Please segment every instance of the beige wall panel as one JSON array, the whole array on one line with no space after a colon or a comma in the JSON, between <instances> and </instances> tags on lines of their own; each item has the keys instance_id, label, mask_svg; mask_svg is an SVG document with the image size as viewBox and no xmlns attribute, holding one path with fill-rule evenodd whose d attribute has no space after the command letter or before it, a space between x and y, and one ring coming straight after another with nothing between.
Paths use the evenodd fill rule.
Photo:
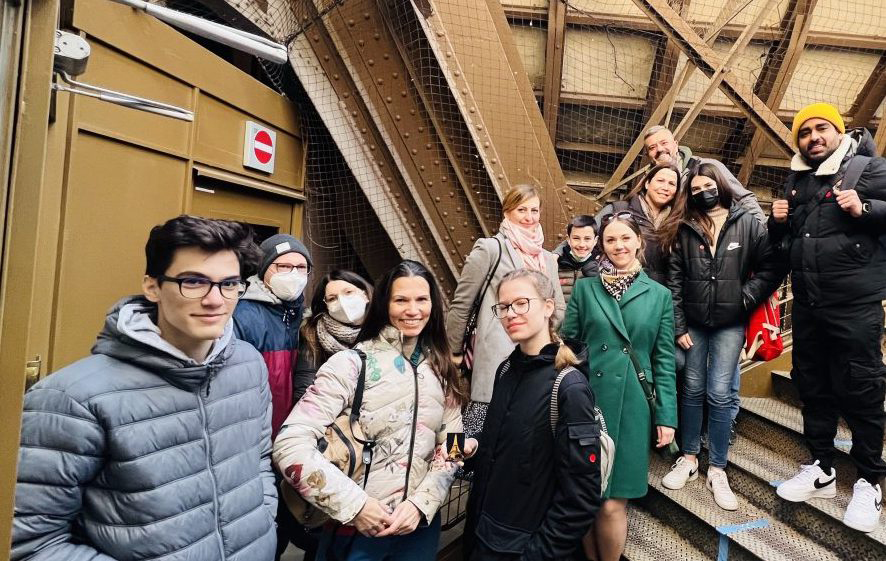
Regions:
<instances>
[{"instance_id":1,"label":"beige wall panel","mask_svg":"<svg viewBox=\"0 0 886 561\"><path fill-rule=\"evenodd\" d=\"M234 172L298 190L303 190L303 145L300 139L272 126L277 131L275 169L273 174L252 171L243 166L243 146L246 120L253 120L233 107L207 95L201 95L198 104L196 143L194 147L194 160Z\"/></svg>"},{"instance_id":2,"label":"beige wall panel","mask_svg":"<svg viewBox=\"0 0 886 561\"><path fill-rule=\"evenodd\" d=\"M631 0L570 0L569 4L579 10L591 13L614 14L620 15L639 16L644 17L643 11L642 13Z\"/></svg>"},{"instance_id":3,"label":"beige wall panel","mask_svg":"<svg viewBox=\"0 0 886 561\"><path fill-rule=\"evenodd\" d=\"M689 13L687 19L694 22L700 22L713 23L729 0L705 0L700 2L693 1L689 2ZM748 2L739 4L740 13L729 21L730 25L747 25L751 23L765 4L765 0L752 0ZM772 27L778 27L789 2L776 3L775 8L771 9L761 24L761 28Z\"/></svg>"},{"instance_id":4,"label":"beige wall panel","mask_svg":"<svg viewBox=\"0 0 886 561\"><path fill-rule=\"evenodd\" d=\"M623 33L593 31L566 29L563 69L563 92L612 96L634 99L645 99L654 57L654 46L647 38ZM615 76L616 64L618 73L624 80L619 79Z\"/></svg>"},{"instance_id":5,"label":"beige wall panel","mask_svg":"<svg viewBox=\"0 0 886 561\"><path fill-rule=\"evenodd\" d=\"M518 25L512 25L511 28L517 49L530 82L535 89L541 89L544 82L546 42L547 36L547 31L536 26Z\"/></svg>"},{"instance_id":6,"label":"beige wall panel","mask_svg":"<svg viewBox=\"0 0 886 561\"><path fill-rule=\"evenodd\" d=\"M54 370L88 354L108 308L121 297L140 292L141 277L144 271L144 244L151 227L181 213L184 187L188 172L188 162L82 132L74 141L70 170L68 178L61 250L58 296L54 332L54 344L50 369ZM127 165L114 165L125 161Z\"/></svg>"},{"instance_id":7,"label":"beige wall panel","mask_svg":"<svg viewBox=\"0 0 886 561\"><path fill-rule=\"evenodd\" d=\"M135 143L186 157L191 126L189 122L128 108L92 98L82 97L78 100L78 126ZM91 54L87 72L78 79L83 82L192 110L192 88L177 80L94 40L90 40Z\"/></svg>"},{"instance_id":8,"label":"beige wall panel","mask_svg":"<svg viewBox=\"0 0 886 561\"><path fill-rule=\"evenodd\" d=\"M732 74L740 77L751 85L755 84L764 64L767 47L759 43L751 43L741 52L732 68ZM678 102L692 103L701 96L708 86L710 82L709 78L701 72L696 70L677 98ZM709 98L708 105L723 105L731 107L735 105L719 90ZM724 60L727 56L729 51L734 43L730 41L717 41L713 48ZM677 69L678 76L686 62L685 56L681 54Z\"/></svg>"},{"instance_id":9,"label":"beige wall panel","mask_svg":"<svg viewBox=\"0 0 886 561\"><path fill-rule=\"evenodd\" d=\"M548 0L505 0L501 2L502 6L506 9L513 7L526 8L548 8L549 4Z\"/></svg>"},{"instance_id":10,"label":"beige wall panel","mask_svg":"<svg viewBox=\"0 0 886 561\"><path fill-rule=\"evenodd\" d=\"M819 0L814 11L811 27L812 32L850 33L855 35L876 36L886 36L886 3L882 0L857 0L850 2L843 0Z\"/></svg>"},{"instance_id":11,"label":"beige wall panel","mask_svg":"<svg viewBox=\"0 0 886 561\"><path fill-rule=\"evenodd\" d=\"M819 47L805 49L783 99L781 109L795 112L807 104L824 101L834 104L844 113L851 107L857 95L875 68L881 55L872 53L844 51Z\"/></svg>"},{"instance_id":12,"label":"beige wall panel","mask_svg":"<svg viewBox=\"0 0 886 561\"><path fill-rule=\"evenodd\" d=\"M267 123L296 135L300 133L295 105L280 94L262 84L193 41L175 29L144 13L106 0L76 0L74 12L74 26L110 45L142 61L231 104ZM117 25L107 25L113 21Z\"/></svg>"},{"instance_id":13,"label":"beige wall panel","mask_svg":"<svg viewBox=\"0 0 886 561\"><path fill-rule=\"evenodd\" d=\"M293 207L298 203L278 197L260 193L248 188L231 187L233 188L213 188L214 193L208 193L204 191L194 191L190 213L209 218L232 220L275 227L282 233L291 233L293 218Z\"/></svg>"}]
</instances>

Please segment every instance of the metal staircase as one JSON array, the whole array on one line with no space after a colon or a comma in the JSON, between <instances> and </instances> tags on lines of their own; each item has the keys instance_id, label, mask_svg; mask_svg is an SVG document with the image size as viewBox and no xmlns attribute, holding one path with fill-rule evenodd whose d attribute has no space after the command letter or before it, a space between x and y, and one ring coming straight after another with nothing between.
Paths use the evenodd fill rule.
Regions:
<instances>
[{"instance_id":1,"label":"metal staircase","mask_svg":"<svg viewBox=\"0 0 886 561\"><path fill-rule=\"evenodd\" d=\"M800 463L809 457L802 438L802 420L796 393L787 373L775 371L772 375L775 398L743 398L738 421L738 438L731 448L727 470L732 488L739 498L740 508L734 512L727 512L716 506L705 484L707 457L704 451L700 457L701 477L679 491L666 490L661 484L661 478L670 468L669 462L655 455L650 463L649 495L631 507L629 537L625 558L632 561L668 559L693 560L715 559L719 561L748 559L772 561L840 560L865 561L886 560L886 521L874 532L866 535L842 525L842 515L850 499L856 472L848 456L851 437L847 427L841 423L835 443L839 455L835 466L838 476L838 496L834 499L814 499L806 503L790 503L777 497L774 487L779 482L794 475Z\"/></svg>"}]
</instances>

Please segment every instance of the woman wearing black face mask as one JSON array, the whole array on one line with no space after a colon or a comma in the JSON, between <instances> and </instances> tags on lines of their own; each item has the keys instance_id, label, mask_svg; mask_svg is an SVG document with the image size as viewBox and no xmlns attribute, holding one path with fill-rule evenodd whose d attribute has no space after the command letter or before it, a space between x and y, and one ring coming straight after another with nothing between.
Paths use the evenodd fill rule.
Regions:
<instances>
[{"instance_id":1,"label":"woman wearing black face mask","mask_svg":"<svg viewBox=\"0 0 886 561\"><path fill-rule=\"evenodd\" d=\"M682 455L661 482L669 489L679 489L697 477L704 401L709 405L708 432L710 459L706 484L719 507L728 510L737 510L737 501L729 486L725 471L733 405L738 391L731 386L744 342L747 315L778 288L780 278L776 271L766 229L759 221L734 202L728 183L714 165L704 163L690 173L689 189L680 192L673 211L662 228L662 245L670 254L668 282L674 301L676 343L687 352L681 399Z\"/></svg>"}]
</instances>

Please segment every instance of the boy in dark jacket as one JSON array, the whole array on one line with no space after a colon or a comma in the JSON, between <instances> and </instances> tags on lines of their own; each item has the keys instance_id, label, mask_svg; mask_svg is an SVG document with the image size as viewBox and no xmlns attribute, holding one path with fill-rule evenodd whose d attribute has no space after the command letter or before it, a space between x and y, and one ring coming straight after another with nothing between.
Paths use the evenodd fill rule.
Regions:
<instances>
[{"instance_id":1,"label":"boy in dark jacket","mask_svg":"<svg viewBox=\"0 0 886 561\"><path fill-rule=\"evenodd\" d=\"M852 528L867 532L877 529L882 498L880 480L886 473L886 463L881 459L886 418L883 407L886 390L886 374L880 344L883 331L884 314L881 302L886 296L886 161L878 156L868 130L858 129L847 133L837 108L818 102L801 110L794 119L793 131L798 150L791 163L793 174L788 178L783 198L773 202L769 228L771 238L783 248L792 273L793 307L793 378L803 402L804 433L812 458L795 477L781 484L776 492L788 501L804 501L815 496L828 498L836 496L836 477L833 469L835 437L839 415L845 419L852 432L853 444L851 454L859 475L843 521Z\"/></svg>"},{"instance_id":2,"label":"boy in dark jacket","mask_svg":"<svg viewBox=\"0 0 886 561\"><path fill-rule=\"evenodd\" d=\"M597 240L597 225L594 217L587 215L578 215L573 218L567 226L567 239L554 249L553 253L557 255L559 279L565 302L568 304L573 288L578 279L598 275L598 263L592 254Z\"/></svg>"},{"instance_id":3,"label":"boy in dark jacket","mask_svg":"<svg viewBox=\"0 0 886 561\"><path fill-rule=\"evenodd\" d=\"M181 216L153 229L145 248L147 263L142 295L121 300L112 309L90 357L75 362L36 384L25 396L11 555L12 560L99 561L184 558L200 561L271 561L275 550L274 517L277 499L270 463L271 411L266 369L260 356L251 345L234 339L230 318L247 285L242 278L243 262L254 248L249 229L237 223Z\"/></svg>"}]
</instances>

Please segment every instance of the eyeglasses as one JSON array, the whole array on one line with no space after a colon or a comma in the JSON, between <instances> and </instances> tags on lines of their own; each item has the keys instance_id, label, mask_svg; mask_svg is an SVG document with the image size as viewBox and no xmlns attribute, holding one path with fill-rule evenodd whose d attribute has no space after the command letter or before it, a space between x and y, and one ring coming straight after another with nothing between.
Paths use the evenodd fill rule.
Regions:
<instances>
[{"instance_id":1,"label":"eyeglasses","mask_svg":"<svg viewBox=\"0 0 886 561\"><path fill-rule=\"evenodd\" d=\"M305 264L295 265L284 263L271 263L278 273L287 273L291 272L295 270L302 274L306 275L310 273L310 268Z\"/></svg>"},{"instance_id":2,"label":"eyeglasses","mask_svg":"<svg viewBox=\"0 0 886 561\"><path fill-rule=\"evenodd\" d=\"M530 302L533 300L545 300L542 298L517 298L509 304L496 304L492 306L492 310L495 317L501 319L506 317L508 313L508 310L512 310L517 315L524 315L528 313L530 309Z\"/></svg>"},{"instance_id":3,"label":"eyeglasses","mask_svg":"<svg viewBox=\"0 0 886 561\"><path fill-rule=\"evenodd\" d=\"M601 226L615 219L624 220L634 222L634 218L633 214L629 211L622 211L615 213L609 213L605 215L601 218Z\"/></svg>"},{"instance_id":4,"label":"eyeglasses","mask_svg":"<svg viewBox=\"0 0 886 561\"><path fill-rule=\"evenodd\" d=\"M161 284L166 281L178 284L180 293L183 297L191 299L201 299L205 297L212 291L213 287L218 286L220 294L225 298L231 300L239 299L246 291L249 282L239 279L232 279L215 282L206 278L198 277L172 277L161 275L156 277Z\"/></svg>"}]
</instances>

